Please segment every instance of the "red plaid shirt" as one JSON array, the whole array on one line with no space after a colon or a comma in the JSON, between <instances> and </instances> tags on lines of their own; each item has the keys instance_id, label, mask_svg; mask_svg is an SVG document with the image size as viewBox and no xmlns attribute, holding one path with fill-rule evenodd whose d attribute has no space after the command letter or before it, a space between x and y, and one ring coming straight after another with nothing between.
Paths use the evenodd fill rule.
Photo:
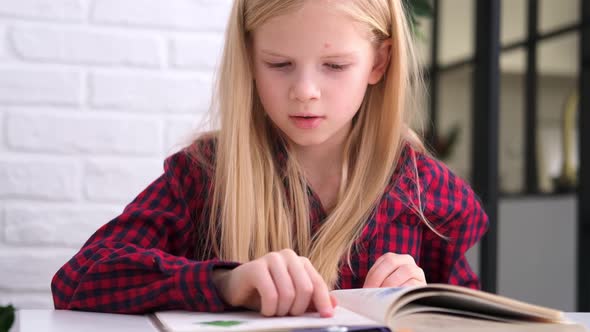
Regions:
<instances>
[{"instance_id":1,"label":"red plaid shirt","mask_svg":"<svg viewBox=\"0 0 590 332\"><path fill-rule=\"evenodd\" d=\"M227 309L218 296L211 277L213 268L237 266L232 262L222 262L215 258L203 261L195 259L203 228L196 211L202 211L211 183L211 175L190 159L185 150L168 157L164 164L164 174L154 181L125 208L122 214L100 228L84 245L79 252L58 271L52 280L52 290L55 308L124 313L141 313L159 310L221 311ZM357 288L362 286L369 269L380 256L388 252L410 254L424 271L428 282L440 282L479 288L479 280L470 267L464 255L486 232L488 220L476 196L466 182L454 175L441 163L406 146L391 182L378 204L374 216L370 218L357 242L358 248L351 255L351 268L346 264L341 264L339 288ZM419 175L420 183L420 197L425 217L443 234L449 237L448 241L439 237L427 227L411 207L410 201L417 205L414 160ZM324 220L326 215L317 196L310 190L310 218L313 230Z\"/></svg>"}]
</instances>

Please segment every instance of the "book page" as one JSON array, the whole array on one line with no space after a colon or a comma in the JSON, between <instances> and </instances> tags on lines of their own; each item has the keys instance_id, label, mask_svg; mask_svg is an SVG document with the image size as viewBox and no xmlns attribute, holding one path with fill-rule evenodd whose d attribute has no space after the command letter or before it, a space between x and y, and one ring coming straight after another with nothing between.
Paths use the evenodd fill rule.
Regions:
<instances>
[{"instance_id":1,"label":"book page","mask_svg":"<svg viewBox=\"0 0 590 332\"><path fill-rule=\"evenodd\" d=\"M537 306L494 294L487 293L470 289L447 285L432 284L424 287L417 288L413 291L408 292L398 299L391 309L389 316L399 316L404 314L405 309L411 302L415 305L422 305L433 307L452 309L461 311L465 314L478 313L496 317L517 320L532 320L550 322L560 322L563 320L561 311L548 308Z\"/></svg>"},{"instance_id":2,"label":"book page","mask_svg":"<svg viewBox=\"0 0 590 332\"><path fill-rule=\"evenodd\" d=\"M455 331L464 327L466 331L536 331L585 331L578 325L569 324L563 320L560 311L538 306L485 292L449 285L431 284L426 286L401 288L361 289L337 290L331 292L341 305L359 314L363 315L388 326L393 330L408 328L412 331Z\"/></svg>"},{"instance_id":3,"label":"book page","mask_svg":"<svg viewBox=\"0 0 590 332\"><path fill-rule=\"evenodd\" d=\"M574 324L559 324L531 322L503 322L459 316L434 313L417 313L411 315L395 318L391 321L389 326L394 330L409 330L413 332L438 332L442 331L463 332L473 331L482 332L582 332L587 331L583 326Z\"/></svg>"},{"instance_id":4,"label":"book page","mask_svg":"<svg viewBox=\"0 0 590 332\"><path fill-rule=\"evenodd\" d=\"M366 288L339 290L335 290L330 293L336 297L338 304L352 311L386 325L389 308L401 297L407 293L418 287L406 287L404 288Z\"/></svg>"},{"instance_id":5,"label":"book page","mask_svg":"<svg viewBox=\"0 0 590 332\"><path fill-rule=\"evenodd\" d=\"M419 292L429 292L420 297L427 297L432 298L436 296L440 296L446 293L457 300L443 300L443 302L454 303L454 301L464 301L495 304L493 306L504 310L513 312L517 314L537 317L552 321L560 321L562 318L562 313L561 311L520 301L499 295L471 289L463 287L445 284L430 284L423 287L419 287ZM452 294L462 294L462 296L456 296ZM416 292L417 296L420 293ZM458 300L461 298L465 300Z\"/></svg>"},{"instance_id":6,"label":"book page","mask_svg":"<svg viewBox=\"0 0 590 332\"><path fill-rule=\"evenodd\" d=\"M374 321L348 310L341 306L335 308L334 317L328 318L321 318L318 313L307 313L301 316L293 317L289 316L285 317L266 317L261 315L257 312L249 311L214 313L205 313L182 311L166 311L156 312L154 316L164 330L172 332L213 331L288 331L295 328L312 327L346 326L381 325Z\"/></svg>"},{"instance_id":7,"label":"book page","mask_svg":"<svg viewBox=\"0 0 590 332\"><path fill-rule=\"evenodd\" d=\"M560 316L542 316L538 312L522 311L522 308L517 308L503 301L495 301L460 293L453 293L441 291L434 291L430 292L425 292L414 294L414 300L412 300L412 296L408 296L398 303L401 307L393 314L397 316L406 313L407 308L414 306L427 306L433 308L452 309L467 315L482 314L501 319L537 321L554 322L561 321ZM409 303L413 303L404 305L404 302Z\"/></svg>"}]
</instances>

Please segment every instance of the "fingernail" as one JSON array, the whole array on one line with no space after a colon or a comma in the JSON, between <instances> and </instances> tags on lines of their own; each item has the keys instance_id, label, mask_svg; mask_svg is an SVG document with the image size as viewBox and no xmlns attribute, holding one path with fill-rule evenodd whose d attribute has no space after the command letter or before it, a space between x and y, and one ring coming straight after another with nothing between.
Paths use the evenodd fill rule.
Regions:
<instances>
[{"instance_id":1,"label":"fingernail","mask_svg":"<svg viewBox=\"0 0 590 332\"><path fill-rule=\"evenodd\" d=\"M333 311L321 311L320 314L321 317L332 317L333 315Z\"/></svg>"},{"instance_id":2,"label":"fingernail","mask_svg":"<svg viewBox=\"0 0 590 332\"><path fill-rule=\"evenodd\" d=\"M337 300L335 297L331 296L330 298L332 306L332 308L334 308L338 305Z\"/></svg>"}]
</instances>

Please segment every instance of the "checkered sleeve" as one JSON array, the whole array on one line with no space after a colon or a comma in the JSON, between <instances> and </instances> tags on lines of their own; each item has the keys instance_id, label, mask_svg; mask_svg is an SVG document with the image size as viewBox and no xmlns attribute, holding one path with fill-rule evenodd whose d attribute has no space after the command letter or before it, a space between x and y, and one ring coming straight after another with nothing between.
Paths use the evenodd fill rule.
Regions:
<instances>
[{"instance_id":1,"label":"checkered sleeve","mask_svg":"<svg viewBox=\"0 0 590 332\"><path fill-rule=\"evenodd\" d=\"M420 265L424 269L428 283L444 283L460 285L472 288L480 288L479 278L470 266L465 256L466 252L481 239L487 230L488 224L488 219L477 196L465 181L451 172L445 165L434 159L421 155L417 159L417 165L423 186L422 197L424 215L437 231L448 238L442 238L429 229L425 231L422 243Z\"/></svg>"},{"instance_id":2,"label":"checkered sleeve","mask_svg":"<svg viewBox=\"0 0 590 332\"><path fill-rule=\"evenodd\" d=\"M205 186L203 174L193 174L201 168L189 167L190 160L185 153L177 153L167 159L164 165L164 174L154 181L129 204L120 215L103 226L91 236L78 253L59 269L52 280L51 285L55 308L120 313L143 313L159 310L221 311L226 308L214 288L211 275L214 268L232 268L238 264L230 262L189 260L185 257L189 248L194 248L195 222L191 219L188 205L185 199L186 187L195 192L206 192L201 189Z\"/></svg>"}]
</instances>

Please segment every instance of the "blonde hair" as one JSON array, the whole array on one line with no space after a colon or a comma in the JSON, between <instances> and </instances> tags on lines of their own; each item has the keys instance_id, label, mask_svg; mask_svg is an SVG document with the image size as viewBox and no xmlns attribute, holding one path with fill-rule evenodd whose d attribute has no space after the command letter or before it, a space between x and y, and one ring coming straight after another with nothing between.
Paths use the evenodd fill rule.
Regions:
<instances>
[{"instance_id":1,"label":"blonde hair","mask_svg":"<svg viewBox=\"0 0 590 332\"><path fill-rule=\"evenodd\" d=\"M401 0L355 0L334 2L338 7L355 20L366 24L376 45L387 39L392 41L390 63L383 79L376 84L368 87L363 101L345 145L342 177L337 204L312 238L310 230L309 201L306 180L286 141L280 141L287 155L285 165L279 165L276 154L278 133L265 115L254 86L248 42L249 33L269 19L299 9L306 0L236 0L232 9L212 107L218 114L220 130L214 134L216 141L214 160L208 161L201 156L200 161L209 163L214 176L209 217L209 229L206 247L222 260L246 262L272 252L290 247L300 255L308 257L330 287L337 286L340 261L345 256L349 264L352 247L390 182L397 165L404 142L409 142L414 148L425 151L421 140L408 126L410 122L408 110L417 110L422 82Z\"/></svg>"}]
</instances>

